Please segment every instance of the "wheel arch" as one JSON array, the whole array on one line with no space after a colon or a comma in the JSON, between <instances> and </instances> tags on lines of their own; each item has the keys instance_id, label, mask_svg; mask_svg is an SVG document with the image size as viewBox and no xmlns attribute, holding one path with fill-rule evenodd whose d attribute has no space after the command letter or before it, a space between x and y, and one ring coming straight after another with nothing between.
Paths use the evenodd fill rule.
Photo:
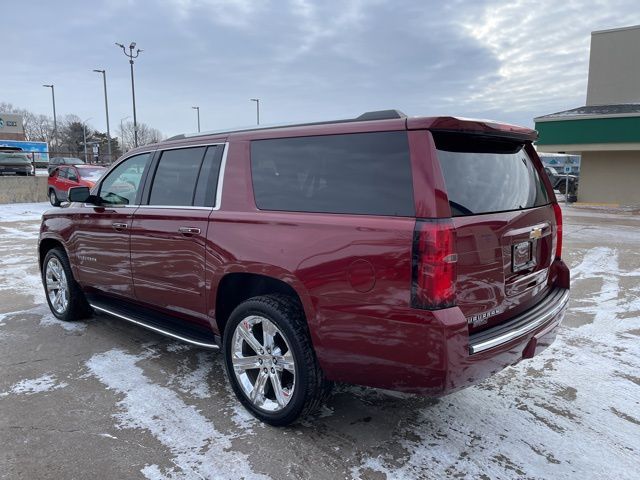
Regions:
<instances>
[{"instance_id":1,"label":"wheel arch","mask_svg":"<svg viewBox=\"0 0 640 480\"><path fill-rule=\"evenodd\" d=\"M41 271L42 269L44 260L48 252L54 248L58 247L64 250L68 257L69 253L61 240L53 237L48 237L40 240L38 247L38 263Z\"/></svg>"},{"instance_id":2,"label":"wheel arch","mask_svg":"<svg viewBox=\"0 0 640 480\"><path fill-rule=\"evenodd\" d=\"M308 327L314 317L314 309L309 296L302 284L291 280L291 275L278 277L260 272L249 272L245 271L230 271L221 277L216 287L213 301L215 310L215 324L220 335L224 335L224 329L231 313L239 304L253 297L272 294L282 294L290 296L300 302L303 309ZM316 339L310 327L310 331L314 344Z\"/></svg>"}]
</instances>

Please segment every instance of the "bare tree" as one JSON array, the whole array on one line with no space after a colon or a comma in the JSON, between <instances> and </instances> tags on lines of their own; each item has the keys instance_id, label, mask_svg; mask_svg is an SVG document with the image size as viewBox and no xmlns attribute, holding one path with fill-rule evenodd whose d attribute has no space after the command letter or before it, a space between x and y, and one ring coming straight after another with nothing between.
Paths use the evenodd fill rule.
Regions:
<instances>
[{"instance_id":1,"label":"bare tree","mask_svg":"<svg viewBox=\"0 0 640 480\"><path fill-rule=\"evenodd\" d=\"M159 130L151 127L144 123L138 123L137 129L138 131L138 145L140 146L159 142L165 137ZM124 152L134 148L134 127L133 122L124 122L119 130L120 143Z\"/></svg>"}]
</instances>

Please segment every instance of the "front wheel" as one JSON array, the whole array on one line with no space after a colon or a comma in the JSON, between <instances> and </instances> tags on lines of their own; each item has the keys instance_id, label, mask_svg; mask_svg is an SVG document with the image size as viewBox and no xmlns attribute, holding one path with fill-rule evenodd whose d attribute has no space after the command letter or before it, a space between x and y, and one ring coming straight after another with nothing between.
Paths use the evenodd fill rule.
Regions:
<instances>
[{"instance_id":1,"label":"front wheel","mask_svg":"<svg viewBox=\"0 0 640 480\"><path fill-rule=\"evenodd\" d=\"M242 303L233 311L225 328L223 345L225 365L232 388L240 401L254 416L268 424L276 426L287 425L317 409L328 394L330 386L318 364L308 333L303 311L298 302L290 297L282 295L267 295L252 298Z\"/></svg>"},{"instance_id":2,"label":"front wheel","mask_svg":"<svg viewBox=\"0 0 640 480\"><path fill-rule=\"evenodd\" d=\"M88 316L90 312L90 308L79 286L74 279L67 255L61 248L53 248L46 253L42 268L42 280L45 291L47 302L53 315L60 320L71 321L79 320Z\"/></svg>"},{"instance_id":3,"label":"front wheel","mask_svg":"<svg viewBox=\"0 0 640 480\"><path fill-rule=\"evenodd\" d=\"M49 198L51 205L56 207L60 205L60 203L54 190L52 188L49 193Z\"/></svg>"}]
</instances>

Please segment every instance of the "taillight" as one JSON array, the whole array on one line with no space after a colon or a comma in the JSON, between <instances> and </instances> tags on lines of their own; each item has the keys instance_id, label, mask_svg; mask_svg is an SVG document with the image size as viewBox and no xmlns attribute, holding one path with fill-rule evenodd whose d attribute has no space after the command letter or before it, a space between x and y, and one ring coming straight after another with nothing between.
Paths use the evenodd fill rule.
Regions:
<instances>
[{"instance_id":1,"label":"taillight","mask_svg":"<svg viewBox=\"0 0 640 480\"><path fill-rule=\"evenodd\" d=\"M553 206L556 224L556 243L555 258L561 258L562 250L563 223L562 220L562 213L560 205L558 203L554 203Z\"/></svg>"},{"instance_id":2,"label":"taillight","mask_svg":"<svg viewBox=\"0 0 640 480\"><path fill-rule=\"evenodd\" d=\"M455 304L456 270L457 255L455 251L455 230L451 220L437 220L429 221L417 220L414 232L412 267L412 294L411 303L414 308L435 309L450 307Z\"/></svg>"}]
</instances>

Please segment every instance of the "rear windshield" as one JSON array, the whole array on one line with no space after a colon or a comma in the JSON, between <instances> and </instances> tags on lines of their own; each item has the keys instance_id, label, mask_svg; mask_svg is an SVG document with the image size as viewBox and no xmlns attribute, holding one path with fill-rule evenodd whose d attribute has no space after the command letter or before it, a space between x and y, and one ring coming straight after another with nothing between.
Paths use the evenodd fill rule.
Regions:
<instances>
[{"instance_id":1,"label":"rear windshield","mask_svg":"<svg viewBox=\"0 0 640 480\"><path fill-rule=\"evenodd\" d=\"M443 173L450 205L453 216L463 216L526 209L549 204L549 199L545 187L522 143L516 143L512 141L466 134L437 132L434 135L438 156Z\"/></svg>"}]
</instances>

